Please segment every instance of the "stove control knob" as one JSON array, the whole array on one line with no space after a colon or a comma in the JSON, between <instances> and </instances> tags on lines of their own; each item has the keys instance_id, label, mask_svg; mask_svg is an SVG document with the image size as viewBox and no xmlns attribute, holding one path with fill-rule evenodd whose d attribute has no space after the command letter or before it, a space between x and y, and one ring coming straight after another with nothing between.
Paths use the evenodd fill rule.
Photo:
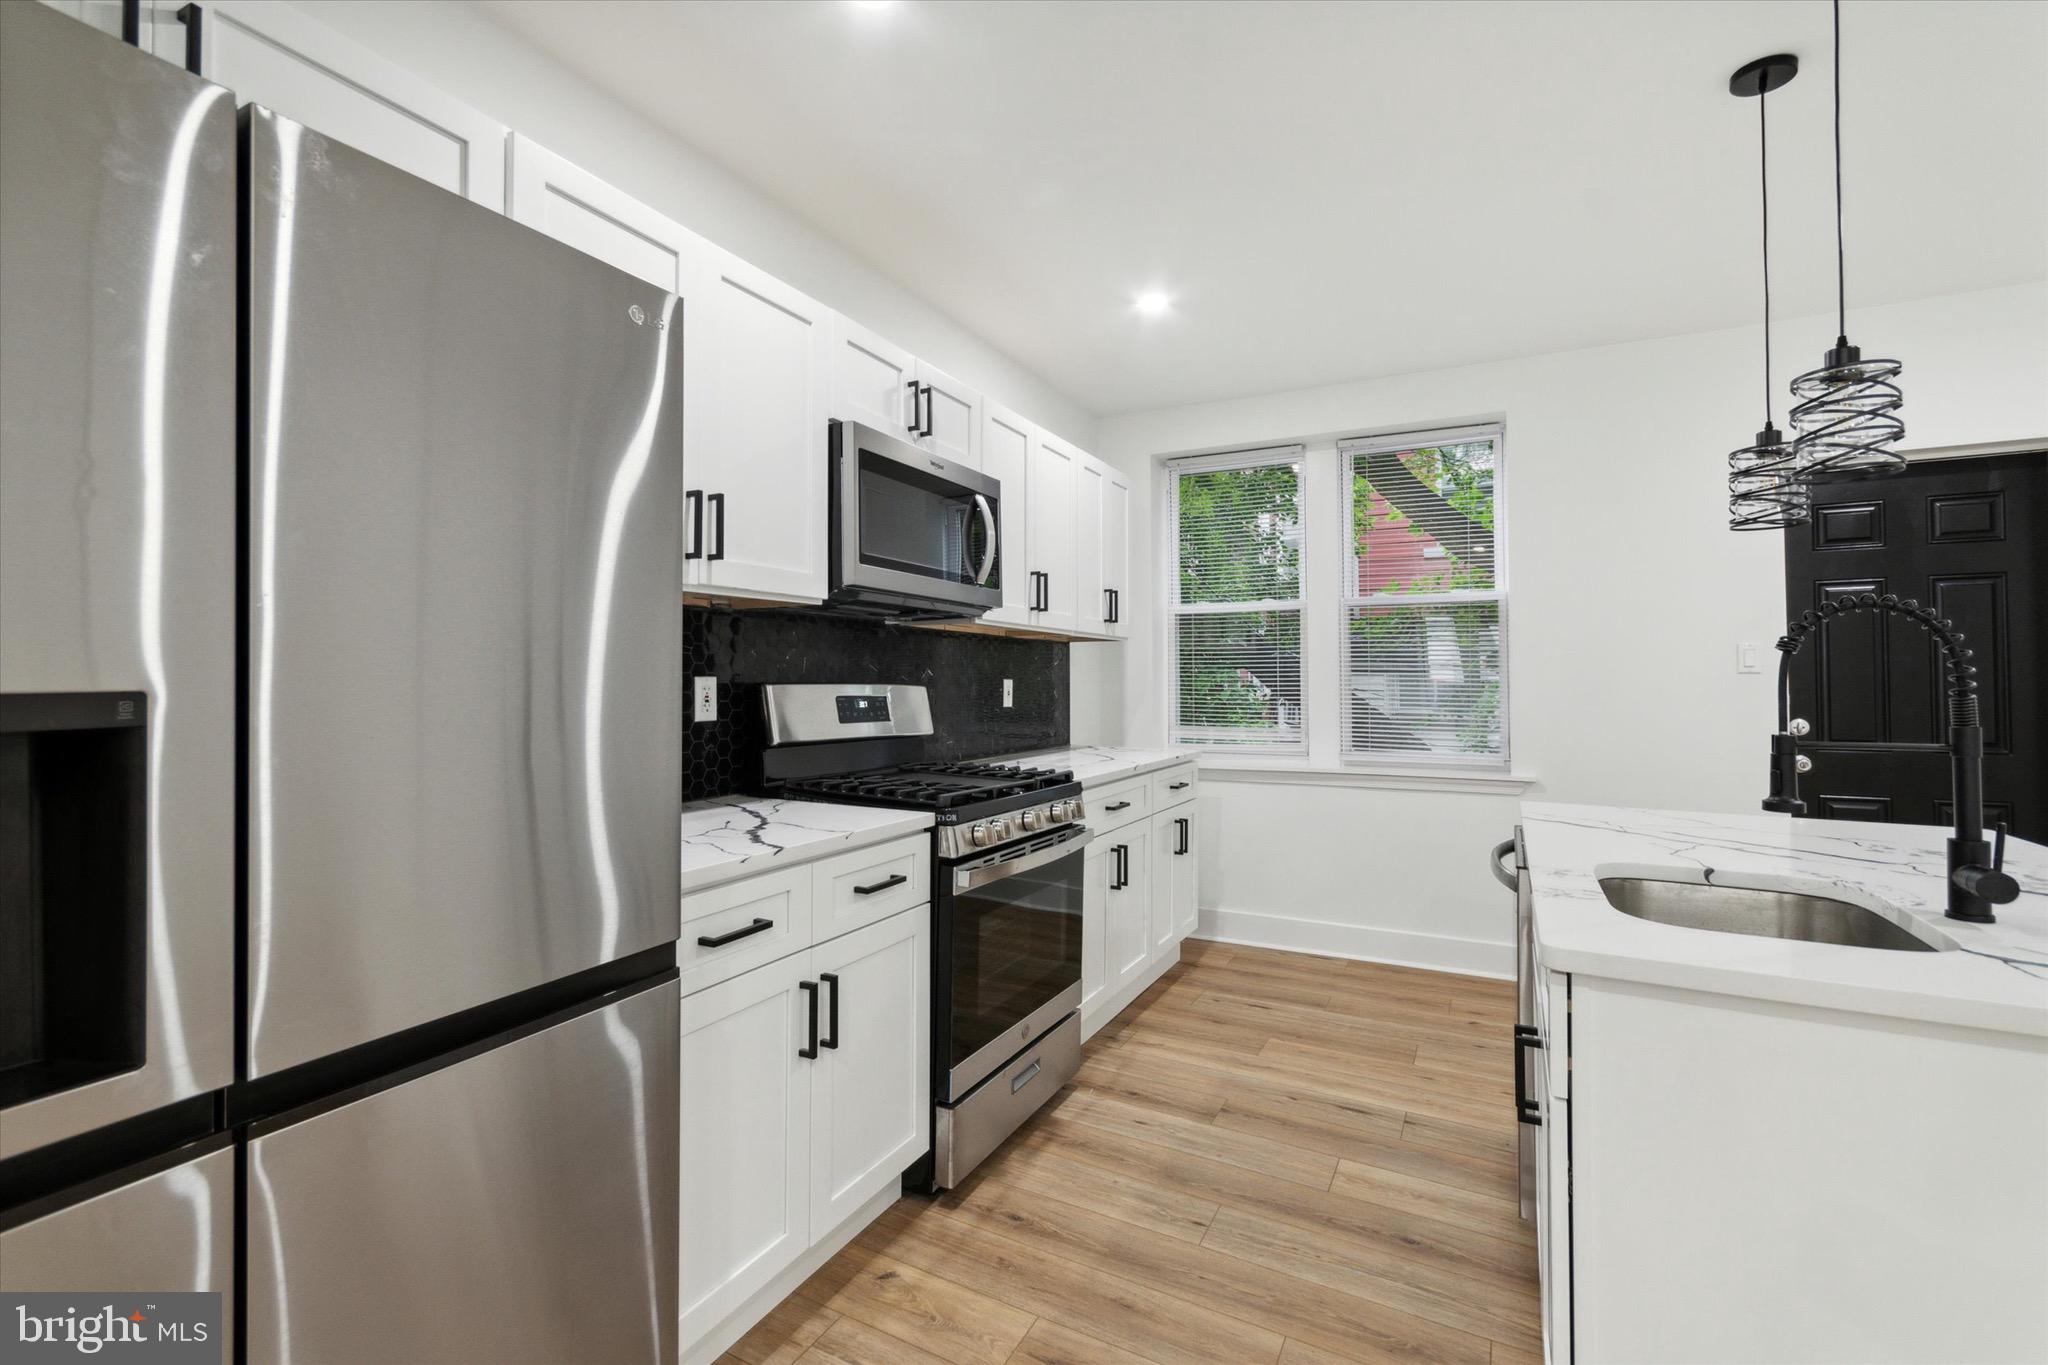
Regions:
<instances>
[{"instance_id":1,"label":"stove control knob","mask_svg":"<svg viewBox=\"0 0 2048 1365\"><path fill-rule=\"evenodd\" d=\"M1021 817L1022 828L1028 832L1035 832L1044 828L1049 820L1049 813L1035 809L1024 811Z\"/></svg>"},{"instance_id":2,"label":"stove control knob","mask_svg":"<svg viewBox=\"0 0 2048 1365\"><path fill-rule=\"evenodd\" d=\"M968 832L968 841L973 845L978 847L987 845L991 840L991 830L988 822L982 822L974 825Z\"/></svg>"}]
</instances>

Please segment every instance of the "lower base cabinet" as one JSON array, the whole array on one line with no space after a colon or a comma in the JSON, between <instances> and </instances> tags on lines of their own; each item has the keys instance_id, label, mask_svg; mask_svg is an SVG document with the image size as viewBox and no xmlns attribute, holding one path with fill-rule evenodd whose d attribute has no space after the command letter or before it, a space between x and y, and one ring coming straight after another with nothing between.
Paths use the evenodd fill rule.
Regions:
<instances>
[{"instance_id":1,"label":"lower base cabinet","mask_svg":"<svg viewBox=\"0 0 2048 1365\"><path fill-rule=\"evenodd\" d=\"M893 1184L925 1150L929 1131L929 906L918 906L700 991L683 1000L681 1025L680 1336L684 1353L862 1205Z\"/></svg>"},{"instance_id":2,"label":"lower base cabinet","mask_svg":"<svg viewBox=\"0 0 2048 1365\"><path fill-rule=\"evenodd\" d=\"M1153 952L1164 952L1195 929L1197 916L1197 867L1195 806L1190 803L1160 812L1153 817L1150 838L1153 862L1151 895Z\"/></svg>"},{"instance_id":3,"label":"lower base cabinet","mask_svg":"<svg viewBox=\"0 0 2048 1365\"><path fill-rule=\"evenodd\" d=\"M1086 801L1095 832L1086 853L1083 907L1082 1015L1084 1041L1177 958L1179 942L1197 927L1197 805L1193 798L1194 770L1190 763L1137 779L1116 781L1090 793Z\"/></svg>"}]
</instances>

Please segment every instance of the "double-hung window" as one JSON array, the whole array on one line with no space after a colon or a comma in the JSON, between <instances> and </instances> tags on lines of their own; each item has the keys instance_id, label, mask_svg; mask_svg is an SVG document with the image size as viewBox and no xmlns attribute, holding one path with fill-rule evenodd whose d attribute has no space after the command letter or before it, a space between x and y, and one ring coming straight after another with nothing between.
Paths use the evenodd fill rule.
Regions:
<instances>
[{"instance_id":1,"label":"double-hung window","mask_svg":"<svg viewBox=\"0 0 2048 1365\"><path fill-rule=\"evenodd\" d=\"M1498 766L1506 761L1504 640L1506 585L1498 516L1501 488L1501 430L1498 426L1338 442L1345 515L1338 698L1342 757L1348 761Z\"/></svg>"},{"instance_id":2,"label":"double-hung window","mask_svg":"<svg viewBox=\"0 0 2048 1365\"><path fill-rule=\"evenodd\" d=\"M1303 448L1295 446L1176 461L1170 465L1170 518L1175 531L1169 600L1172 685L1169 730L1173 743L1283 754L1305 752L1302 684Z\"/></svg>"}]
</instances>

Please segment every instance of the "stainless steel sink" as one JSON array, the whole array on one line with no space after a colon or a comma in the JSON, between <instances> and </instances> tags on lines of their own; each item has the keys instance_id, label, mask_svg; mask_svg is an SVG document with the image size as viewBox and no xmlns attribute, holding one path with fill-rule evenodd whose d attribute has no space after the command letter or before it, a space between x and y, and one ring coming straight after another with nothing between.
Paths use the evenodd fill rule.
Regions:
<instances>
[{"instance_id":1,"label":"stainless steel sink","mask_svg":"<svg viewBox=\"0 0 2048 1365\"><path fill-rule=\"evenodd\" d=\"M1619 876L1599 879L1604 895L1617 910L1640 919L1685 928L1849 946L1906 951L1932 951L1936 949L1882 915L1864 907L1831 898L1791 892Z\"/></svg>"}]
</instances>

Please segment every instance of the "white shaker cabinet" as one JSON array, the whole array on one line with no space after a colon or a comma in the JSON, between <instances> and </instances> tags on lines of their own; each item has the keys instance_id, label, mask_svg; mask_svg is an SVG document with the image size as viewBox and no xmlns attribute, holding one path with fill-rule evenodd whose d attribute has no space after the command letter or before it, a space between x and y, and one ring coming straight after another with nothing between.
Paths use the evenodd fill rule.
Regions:
<instances>
[{"instance_id":1,"label":"white shaker cabinet","mask_svg":"<svg viewBox=\"0 0 2048 1365\"><path fill-rule=\"evenodd\" d=\"M1000 483L999 504L1002 603L982 619L992 624L1027 626L1033 621L1031 606L1036 581L1030 573L1027 527L1029 518L1028 473L1037 432L1033 425L1009 409L991 401L984 404L982 427L981 469Z\"/></svg>"},{"instance_id":2,"label":"white shaker cabinet","mask_svg":"<svg viewBox=\"0 0 2048 1365\"><path fill-rule=\"evenodd\" d=\"M1046 630L1072 632L1080 629L1080 596L1076 564L1079 548L1075 512L1079 486L1080 452L1055 436L1037 430L1031 445L1027 481L1027 587L1031 593L1031 624Z\"/></svg>"},{"instance_id":3,"label":"white shaker cabinet","mask_svg":"<svg viewBox=\"0 0 2048 1365\"><path fill-rule=\"evenodd\" d=\"M1141 820L1113 834L1112 853L1118 860L1109 883L1105 922L1108 986L1113 993L1131 985L1152 959L1152 898L1155 892L1149 826Z\"/></svg>"},{"instance_id":4,"label":"white shaker cabinet","mask_svg":"<svg viewBox=\"0 0 2048 1365\"><path fill-rule=\"evenodd\" d=\"M926 1000L930 985L929 911L922 905L814 948L812 970L823 994L824 1029L818 1062L811 1075L812 1171L811 1224L813 1239L826 1237L879 1191L894 1184L927 1149L932 1118L929 1096L930 1033Z\"/></svg>"},{"instance_id":5,"label":"white shaker cabinet","mask_svg":"<svg viewBox=\"0 0 2048 1365\"><path fill-rule=\"evenodd\" d=\"M506 127L279 0L207 0L199 6L202 23L202 75L232 90L240 103L256 103L496 211L505 211Z\"/></svg>"},{"instance_id":6,"label":"white shaker cabinet","mask_svg":"<svg viewBox=\"0 0 2048 1365\"><path fill-rule=\"evenodd\" d=\"M982 468L981 445L983 396L924 360L916 361L916 378L922 410L922 422L918 444L935 455L978 469Z\"/></svg>"},{"instance_id":7,"label":"white shaker cabinet","mask_svg":"<svg viewBox=\"0 0 2048 1365\"><path fill-rule=\"evenodd\" d=\"M511 136L508 163L509 214L517 220L660 288L682 294L710 248L700 237L571 162L520 134Z\"/></svg>"},{"instance_id":8,"label":"white shaker cabinet","mask_svg":"<svg viewBox=\"0 0 2048 1365\"><path fill-rule=\"evenodd\" d=\"M1111 842L1103 838L1093 839L1084 854L1083 895L1082 986L1081 1007L1086 1016L1105 998L1110 983L1107 921L1111 882L1116 880L1120 862Z\"/></svg>"},{"instance_id":9,"label":"white shaker cabinet","mask_svg":"<svg viewBox=\"0 0 2048 1365\"><path fill-rule=\"evenodd\" d=\"M721 248L709 247L686 299L685 450L686 472L686 590L712 597L797 602L821 602L828 590L827 458L834 316L815 301Z\"/></svg>"},{"instance_id":10,"label":"white shaker cabinet","mask_svg":"<svg viewBox=\"0 0 2048 1365\"><path fill-rule=\"evenodd\" d=\"M1129 635L1129 523L1131 496L1128 476L1105 464L1100 492L1101 596L1106 603L1105 634L1120 637Z\"/></svg>"},{"instance_id":11,"label":"white shaker cabinet","mask_svg":"<svg viewBox=\"0 0 2048 1365\"><path fill-rule=\"evenodd\" d=\"M834 320L831 417L856 422L908 442L917 440L922 405L915 395L917 360L908 352L841 314Z\"/></svg>"},{"instance_id":12,"label":"white shaker cabinet","mask_svg":"<svg viewBox=\"0 0 2048 1365\"><path fill-rule=\"evenodd\" d=\"M1197 914L1197 854L1195 844L1195 805L1189 803L1154 814L1151 824L1152 869L1150 947L1154 953L1169 951L1194 928Z\"/></svg>"},{"instance_id":13,"label":"white shaker cabinet","mask_svg":"<svg viewBox=\"0 0 2048 1365\"><path fill-rule=\"evenodd\" d=\"M810 979L811 956L806 950L684 998L681 1005L680 1288L681 1340L687 1347L791 1265L811 1243L813 1062L798 1053L806 1045L809 997L799 986Z\"/></svg>"},{"instance_id":14,"label":"white shaker cabinet","mask_svg":"<svg viewBox=\"0 0 2048 1365\"><path fill-rule=\"evenodd\" d=\"M1107 467L1092 456L1080 455L1074 465L1076 482L1073 513L1075 551L1072 570L1077 586L1078 631L1094 635L1105 633L1109 602L1103 571L1103 515Z\"/></svg>"}]
</instances>

